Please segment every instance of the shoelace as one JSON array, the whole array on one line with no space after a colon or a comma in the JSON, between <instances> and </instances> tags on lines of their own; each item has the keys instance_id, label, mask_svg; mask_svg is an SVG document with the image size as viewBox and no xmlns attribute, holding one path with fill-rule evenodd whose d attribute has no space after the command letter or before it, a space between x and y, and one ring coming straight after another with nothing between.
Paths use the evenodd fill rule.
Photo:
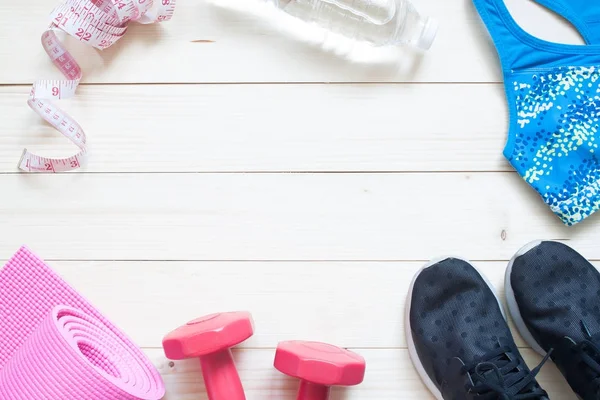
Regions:
<instances>
[{"instance_id":1,"label":"shoelace","mask_svg":"<svg viewBox=\"0 0 600 400\"><path fill-rule=\"evenodd\" d=\"M594 386L587 391L591 394L589 398L600 399L600 361L600 346L597 342L597 338L593 336L584 321L580 321L581 328L586 338L579 343L574 347L574 351L577 355L580 361L586 365L591 373L595 378L590 380L590 385Z\"/></svg>"},{"instance_id":2,"label":"shoelace","mask_svg":"<svg viewBox=\"0 0 600 400\"><path fill-rule=\"evenodd\" d=\"M470 374L475 385L467 388L470 392L489 399L508 400L542 399L548 396L546 392L538 385L535 379L540 370L550 357L550 351L544 358L538 366L529 372L526 372L526 368L522 365L520 357L510 357L512 350L508 347L500 347L485 355L482 359L487 361L481 361L463 366L462 372Z\"/></svg>"}]
</instances>

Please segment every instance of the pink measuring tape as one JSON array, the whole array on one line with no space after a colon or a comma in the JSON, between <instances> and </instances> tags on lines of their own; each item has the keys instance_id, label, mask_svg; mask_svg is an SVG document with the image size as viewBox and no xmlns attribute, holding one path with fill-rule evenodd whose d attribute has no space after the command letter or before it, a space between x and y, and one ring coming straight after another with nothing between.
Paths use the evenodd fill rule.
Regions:
<instances>
[{"instance_id":1,"label":"pink measuring tape","mask_svg":"<svg viewBox=\"0 0 600 400\"><path fill-rule=\"evenodd\" d=\"M79 168L84 162L87 156L86 136L80 125L51 101L73 97L82 77L82 70L74 58L65 48L59 40L56 33L62 31L100 50L110 47L124 35L130 22L134 21L145 24L170 20L174 12L176 0L69 0L58 7L51 14L51 24L42 36L42 44L47 54L67 79L63 80L39 80L34 83L28 102L29 106L40 116L79 148L79 154L66 158L49 158L36 155L25 149L19 163L19 168L24 171L50 173L67 171Z\"/></svg>"}]
</instances>

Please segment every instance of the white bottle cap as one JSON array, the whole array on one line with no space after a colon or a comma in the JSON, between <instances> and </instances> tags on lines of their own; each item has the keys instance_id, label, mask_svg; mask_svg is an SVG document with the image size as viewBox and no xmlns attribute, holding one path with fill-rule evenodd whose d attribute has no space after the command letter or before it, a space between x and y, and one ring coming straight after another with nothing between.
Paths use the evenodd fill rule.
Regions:
<instances>
[{"instance_id":1,"label":"white bottle cap","mask_svg":"<svg viewBox=\"0 0 600 400\"><path fill-rule=\"evenodd\" d=\"M424 50L430 49L435 38L439 27L438 21L430 18L426 20L422 33L417 43L418 47Z\"/></svg>"}]
</instances>

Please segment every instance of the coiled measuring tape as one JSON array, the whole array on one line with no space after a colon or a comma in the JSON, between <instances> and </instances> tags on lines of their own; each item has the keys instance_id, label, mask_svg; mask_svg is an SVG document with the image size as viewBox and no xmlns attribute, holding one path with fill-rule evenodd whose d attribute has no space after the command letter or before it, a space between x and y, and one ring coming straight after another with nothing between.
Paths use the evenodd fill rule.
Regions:
<instances>
[{"instance_id":1,"label":"coiled measuring tape","mask_svg":"<svg viewBox=\"0 0 600 400\"><path fill-rule=\"evenodd\" d=\"M25 149L18 166L22 171L48 173L61 172L77 169L85 162L87 155L86 135L80 125L61 109L54 105L52 101L73 97L82 77L82 71L75 59L66 49L57 36L57 32L62 31L95 48L102 50L111 46L124 36L129 23L133 21L144 24L170 20L174 12L176 0L68 0L52 11L50 27L42 34L42 45L47 54L66 78L62 80L38 80L34 84L29 97L28 104L35 112L79 148L78 154L65 158L49 158L34 154Z\"/></svg>"}]
</instances>

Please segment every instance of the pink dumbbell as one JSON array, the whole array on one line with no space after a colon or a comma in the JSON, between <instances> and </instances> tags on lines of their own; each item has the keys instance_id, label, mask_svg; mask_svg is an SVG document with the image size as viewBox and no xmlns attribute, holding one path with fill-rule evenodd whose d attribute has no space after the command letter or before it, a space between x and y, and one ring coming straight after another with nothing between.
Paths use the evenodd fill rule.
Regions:
<instances>
[{"instance_id":1,"label":"pink dumbbell","mask_svg":"<svg viewBox=\"0 0 600 400\"><path fill-rule=\"evenodd\" d=\"M245 395L232 355L230 348L244 341L253 335L253 322L249 312L232 312L211 315L194 320L170 333L163 339L163 348L168 359L179 360L199 357L209 400L245 400Z\"/></svg>"},{"instance_id":2,"label":"pink dumbbell","mask_svg":"<svg viewBox=\"0 0 600 400\"><path fill-rule=\"evenodd\" d=\"M314 342L290 341L278 344L274 364L275 368L287 375L302 379L296 400L328 400L331 386L352 386L360 384L364 378L366 366L364 358L357 354L338 347L322 343Z\"/></svg>"}]
</instances>

